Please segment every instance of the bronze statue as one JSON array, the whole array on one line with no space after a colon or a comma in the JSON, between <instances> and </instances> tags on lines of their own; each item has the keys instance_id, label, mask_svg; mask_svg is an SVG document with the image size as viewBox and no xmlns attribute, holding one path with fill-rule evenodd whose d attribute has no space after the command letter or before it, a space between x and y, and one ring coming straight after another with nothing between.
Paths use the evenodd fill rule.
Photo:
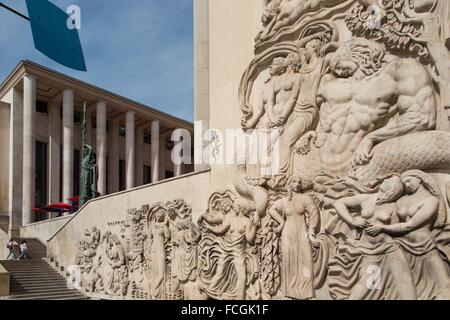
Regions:
<instances>
[{"instance_id":1,"label":"bronze statue","mask_svg":"<svg viewBox=\"0 0 450 320\"><path fill-rule=\"evenodd\" d=\"M95 156L92 147L88 145L87 136L87 122L86 118L87 108L86 102L84 102L83 107L82 137L83 146L82 149L81 172L80 181L80 197L79 206L80 208L88 201L99 196L97 189L97 166Z\"/></svg>"}]
</instances>

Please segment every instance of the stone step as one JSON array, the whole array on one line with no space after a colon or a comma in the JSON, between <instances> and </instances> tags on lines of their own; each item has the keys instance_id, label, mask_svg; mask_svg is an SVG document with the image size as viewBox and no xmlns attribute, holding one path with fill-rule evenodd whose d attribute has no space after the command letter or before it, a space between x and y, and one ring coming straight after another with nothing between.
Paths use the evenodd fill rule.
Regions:
<instances>
[{"instance_id":1,"label":"stone step","mask_svg":"<svg viewBox=\"0 0 450 320\"><path fill-rule=\"evenodd\" d=\"M19 281L23 280L34 279L40 279L45 278L49 279L58 278L61 276L57 273L52 273L32 274L17 274L11 273L11 279L15 279Z\"/></svg>"},{"instance_id":2,"label":"stone step","mask_svg":"<svg viewBox=\"0 0 450 320\"><path fill-rule=\"evenodd\" d=\"M11 280L10 284L11 292L11 296L5 298L12 300L58 300L62 299L69 300L84 300L88 299L79 291L68 287L68 283L65 278L48 264L44 259L39 260L7 261L1 264L11 273Z\"/></svg>"},{"instance_id":3,"label":"stone step","mask_svg":"<svg viewBox=\"0 0 450 320\"><path fill-rule=\"evenodd\" d=\"M58 298L58 300L72 300L70 301L75 300L88 300L88 298L84 296L79 296L81 297L74 297L62 298Z\"/></svg>"},{"instance_id":4,"label":"stone step","mask_svg":"<svg viewBox=\"0 0 450 320\"><path fill-rule=\"evenodd\" d=\"M65 289L49 291L48 291L46 295L65 294L74 294L72 295L80 294L80 292L76 290L72 289L66 289L68 288ZM33 297L41 296L43 295L42 292L25 292L27 293L22 293L15 295L11 295L8 297L14 297L19 296L24 297L28 297L32 298Z\"/></svg>"},{"instance_id":5,"label":"stone step","mask_svg":"<svg viewBox=\"0 0 450 320\"><path fill-rule=\"evenodd\" d=\"M33 278L27 279L23 279L17 280L19 279L12 278L10 282L12 285L15 284L25 284L25 283L29 284L38 283L36 284L43 283L54 283L56 282L67 283L66 279L62 279L59 277L55 277L51 278L45 277L46 278L41 278L37 279Z\"/></svg>"},{"instance_id":6,"label":"stone step","mask_svg":"<svg viewBox=\"0 0 450 320\"><path fill-rule=\"evenodd\" d=\"M20 266L8 265L4 265L4 266L6 269L20 272L28 271L30 272L44 270L50 270L57 271L54 269L49 269L49 266L39 265Z\"/></svg>"},{"instance_id":7,"label":"stone step","mask_svg":"<svg viewBox=\"0 0 450 320\"><path fill-rule=\"evenodd\" d=\"M16 284L11 284L10 288L13 291L17 289L18 290L24 290L22 289L30 290L34 289L47 288L49 289L55 287L61 288L59 287L67 288L67 282L49 282L47 283L36 283Z\"/></svg>"},{"instance_id":8,"label":"stone step","mask_svg":"<svg viewBox=\"0 0 450 320\"><path fill-rule=\"evenodd\" d=\"M32 272L34 273L26 272L18 272L10 271L10 273L18 277L18 278L29 277L48 276L58 276L59 274L60 273L48 271Z\"/></svg>"},{"instance_id":9,"label":"stone step","mask_svg":"<svg viewBox=\"0 0 450 320\"><path fill-rule=\"evenodd\" d=\"M11 295L14 296L14 295L27 294L49 293L58 292L63 292L68 291L73 289L69 289L65 286L63 285L61 286L56 286L45 288L46 287L41 288L37 287L36 288L16 289L11 288Z\"/></svg>"},{"instance_id":10,"label":"stone step","mask_svg":"<svg viewBox=\"0 0 450 320\"><path fill-rule=\"evenodd\" d=\"M24 268L44 268L49 267L40 262L38 263L24 263L20 261L15 261L13 262L8 263L0 262L1 266L2 265L6 268L13 268L17 269Z\"/></svg>"},{"instance_id":11,"label":"stone step","mask_svg":"<svg viewBox=\"0 0 450 320\"><path fill-rule=\"evenodd\" d=\"M49 271L49 269L42 266L38 267L32 267L30 266L29 268L23 267L15 268L17 267L7 266L9 267L4 267L8 270L14 271L17 272L22 272L22 273L26 272L30 273L42 271ZM51 270L57 272L53 269L51 269Z\"/></svg>"},{"instance_id":12,"label":"stone step","mask_svg":"<svg viewBox=\"0 0 450 320\"><path fill-rule=\"evenodd\" d=\"M13 271L9 273L13 274L12 275L12 278L21 279L33 278L48 277L55 277L59 276L59 274L55 272L48 272L30 273L17 273Z\"/></svg>"},{"instance_id":13,"label":"stone step","mask_svg":"<svg viewBox=\"0 0 450 320\"><path fill-rule=\"evenodd\" d=\"M22 265L39 264L43 264L47 263L45 261L41 259L37 259L33 260L31 259L27 259L29 260L4 260L0 261L1 264L10 265Z\"/></svg>"},{"instance_id":14,"label":"stone step","mask_svg":"<svg viewBox=\"0 0 450 320\"><path fill-rule=\"evenodd\" d=\"M22 266L6 265L2 265L6 268L11 270L20 271L29 271L44 270L48 270L48 266L36 265Z\"/></svg>"},{"instance_id":15,"label":"stone step","mask_svg":"<svg viewBox=\"0 0 450 320\"><path fill-rule=\"evenodd\" d=\"M41 276L43 277L32 278L34 277L26 278L12 278L10 282L13 284L28 284L37 283L52 282L56 281L61 280L61 278L54 276L50 277L46 276Z\"/></svg>"},{"instance_id":16,"label":"stone step","mask_svg":"<svg viewBox=\"0 0 450 320\"><path fill-rule=\"evenodd\" d=\"M82 293L76 292L64 292L60 291L62 292L55 292L47 294L24 294L12 296L7 297L8 300L58 300L62 299L67 300L81 299L85 299L87 298L80 294Z\"/></svg>"}]
</instances>

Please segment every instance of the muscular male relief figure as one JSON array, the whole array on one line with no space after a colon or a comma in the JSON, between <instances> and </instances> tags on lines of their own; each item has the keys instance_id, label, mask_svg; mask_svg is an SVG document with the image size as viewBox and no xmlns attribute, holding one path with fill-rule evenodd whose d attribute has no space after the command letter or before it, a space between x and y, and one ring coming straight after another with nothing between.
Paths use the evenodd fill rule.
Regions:
<instances>
[{"instance_id":1,"label":"muscular male relief figure","mask_svg":"<svg viewBox=\"0 0 450 320\"><path fill-rule=\"evenodd\" d=\"M303 143L312 139L319 150L320 159L324 168L336 174L346 173L352 166L361 166L367 164L371 159L374 146L384 141L413 132L436 129L437 106L433 89L432 80L424 66L412 59L403 59L387 54L382 46L366 39L357 38L343 44L331 57L329 73L323 76L318 92L317 102L320 109L320 122L316 131L304 136Z\"/></svg>"}]
</instances>

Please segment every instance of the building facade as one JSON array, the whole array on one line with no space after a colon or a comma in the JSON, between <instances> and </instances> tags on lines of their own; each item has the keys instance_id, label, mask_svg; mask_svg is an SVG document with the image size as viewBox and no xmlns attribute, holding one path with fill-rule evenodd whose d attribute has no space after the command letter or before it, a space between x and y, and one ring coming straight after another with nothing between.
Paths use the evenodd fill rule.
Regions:
<instances>
[{"instance_id":1,"label":"building facade","mask_svg":"<svg viewBox=\"0 0 450 320\"><path fill-rule=\"evenodd\" d=\"M193 124L163 113L138 103L28 61L22 61L0 86L1 140L2 149L1 160L0 192L1 196L0 210L2 228L12 235L17 234L20 227L42 219L35 211L39 208L44 208L49 204L62 202L70 204L70 199L79 195L79 183L82 141L81 137L82 105L85 100L88 106L87 118L88 144L92 146L96 157L98 168L98 191L102 196L156 182L192 171L193 166L188 164L174 165L171 158L171 150L173 149L172 134L176 129L184 129L193 134Z\"/></svg>"}]
</instances>

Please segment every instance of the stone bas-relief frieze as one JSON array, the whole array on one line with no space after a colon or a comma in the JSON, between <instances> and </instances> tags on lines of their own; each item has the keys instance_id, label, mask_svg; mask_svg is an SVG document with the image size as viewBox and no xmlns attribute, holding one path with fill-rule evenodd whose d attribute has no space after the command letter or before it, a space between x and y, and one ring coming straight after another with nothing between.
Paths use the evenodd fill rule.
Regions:
<instances>
[{"instance_id":1,"label":"stone bas-relief frieze","mask_svg":"<svg viewBox=\"0 0 450 320\"><path fill-rule=\"evenodd\" d=\"M284 299L450 299L449 223L450 147L449 87L450 61L449 31L450 7L448 1L435 0L266 1L262 19L264 28L256 40L255 57L244 74L239 91L242 116L241 127L248 132L255 129L279 131L280 171L256 173L242 164L231 171L238 202L248 201L250 221L261 221L256 231L257 237L263 235L261 243L256 242L259 262L258 286L261 290L261 298ZM227 291L219 297L226 298Z\"/></svg>"},{"instance_id":2,"label":"stone bas-relief frieze","mask_svg":"<svg viewBox=\"0 0 450 320\"><path fill-rule=\"evenodd\" d=\"M234 300L289 299L384 300L407 299L450 299L450 67L449 25L450 7L448 0L307 0L301 1L269 0L264 3L263 29L256 39L254 59L245 72L238 91L240 104L233 112L241 112L241 126L244 131L261 130L279 132L279 171L255 171L251 166L241 165L230 169L233 187L212 193L205 213L195 212L196 222L188 204L182 199L129 210L124 221L111 222L107 229L95 228L86 231L81 241L77 262L82 273L82 284L87 291L111 296L142 299L205 299ZM270 144L268 153L275 151Z\"/></svg>"},{"instance_id":3,"label":"stone bas-relief frieze","mask_svg":"<svg viewBox=\"0 0 450 320\"><path fill-rule=\"evenodd\" d=\"M145 206L140 209L130 209L127 213L126 220L119 223L110 223L110 228L116 226L117 234L110 230L100 230L96 228L86 230L84 239L79 243L79 256L77 263L82 275L82 287L90 293L139 299L168 300L178 300L191 297L195 298L199 294L195 287L198 271L198 258L197 249L200 238L200 230L192 222L191 208L182 200L176 200L165 203L159 203L152 206Z\"/></svg>"}]
</instances>

